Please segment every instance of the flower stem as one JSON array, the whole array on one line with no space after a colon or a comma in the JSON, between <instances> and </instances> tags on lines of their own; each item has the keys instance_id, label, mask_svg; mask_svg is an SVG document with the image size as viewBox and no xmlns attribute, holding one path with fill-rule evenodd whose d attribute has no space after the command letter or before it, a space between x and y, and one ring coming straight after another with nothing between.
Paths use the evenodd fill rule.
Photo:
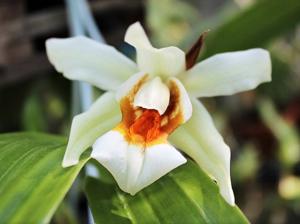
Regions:
<instances>
[{"instance_id":1,"label":"flower stem","mask_svg":"<svg viewBox=\"0 0 300 224\"><path fill-rule=\"evenodd\" d=\"M89 6L86 0L78 0L78 8L79 16L85 28L88 35L89 36L93 39L102 43L105 43L105 41L101 33L98 28L95 20L92 14Z\"/></svg>"},{"instance_id":2,"label":"flower stem","mask_svg":"<svg viewBox=\"0 0 300 224\"><path fill-rule=\"evenodd\" d=\"M74 81L72 85L72 111L73 115L75 115L82 112L87 110L91 105L93 101L93 91L91 86L87 83L76 81ZM66 0L66 3L68 11L68 20L70 28L71 36L85 35L85 31L84 28L83 23L80 19L80 9L79 4L81 0ZM82 14L81 17L83 16Z\"/></svg>"},{"instance_id":3,"label":"flower stem","mask_svg":"<svg viewBox=\"0 0 300 224\"><path fill-rule=\"evenodd\" d=\"M86 0L65 0L67 5L68 13L68 19L70 30L72 36L84 35L86 34L93 39L103 43L105 42L100 31L99 30ZM76 81L74 81L72 85L72 107L73 115L86 111L90 107L93 102L93 90L91 86L87 83ZM77 197L76 193L78 189L78 183L74 183L73 196L71 192L71 201L76 203ZM86 174L92 176L93 174L94 167L90 167L87 163L86 170ZM88 223L94 223L91 213L90 209L88 207ZM74 197L72 201L72 196Z\"/></svg>"}]
</instances>

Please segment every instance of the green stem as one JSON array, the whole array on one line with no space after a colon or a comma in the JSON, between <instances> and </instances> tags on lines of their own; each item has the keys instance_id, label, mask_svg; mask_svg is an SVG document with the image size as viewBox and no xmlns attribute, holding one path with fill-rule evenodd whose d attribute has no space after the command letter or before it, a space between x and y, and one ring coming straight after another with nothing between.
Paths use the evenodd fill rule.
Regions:
<instances>
[{"instance_id":1,"label":"green stem","mask_svg":"<svg viewBox=\"0 0 300 224\"><path fill-rule=\"evenodd\" d=\"M70 31L72 36L84 35L86 34L93 39L103 43L105 42L99 30L86 0L66 0L66 4L68 9L68 19L70 26ZM90 107L93 102L93 91L91 86L87 83L76 81L74 81L72 85L72 95L73 115L86 111ZM93 174L93 167L86 165L86 174L92 176ZM88 223L94 223L91 213L90 209L88 209ZM77 198L76 191L78 188L78 184L74 187L73 198L75 198L75 203Z\"/></svg>"},{"instance_id":2,"label":"green stem","mask_svg":"<svg viewBox=\"0 0 300 224\"><path fill-rule=\"evenodd\" d=\"M87 83L76 81L74 81L72 85L72 111L73 115L86 111L91 105L93 102L93 91L91 85ZM68 20L69 22L71 35L74 36L85 35L85 31L84 28L83 23L80 19L80 1L82 0L66 0L66 3L68 11Z\"/></svg>"},{"instance_id":3,"label":"green stem","mask_svg":"<svg viewBox=\"0 0 300 224\"><path fill-rule=\"evenodd\" d=\"M105 41L101 33L98 28L95 20L92 14L88 4L86 0L78 0L78 8L79 16L85 28L88 35L89 36L93 39L102 43L105 43Z\"/></svg>"}]
</instances>

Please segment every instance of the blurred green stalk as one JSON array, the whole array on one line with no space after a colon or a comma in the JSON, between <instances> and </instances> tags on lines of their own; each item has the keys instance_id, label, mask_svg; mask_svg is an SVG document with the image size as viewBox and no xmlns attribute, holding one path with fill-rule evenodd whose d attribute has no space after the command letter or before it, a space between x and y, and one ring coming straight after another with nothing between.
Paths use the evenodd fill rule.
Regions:
<instances>
[{"instance_id":1,"label":"blurred green stalk","mask_svg":"<svg viewBox=\"0 0 300 224\"><path fill-rule=\"evenodd\" d=\"M261 99L258 105L258 109L261 117L266 126L270 129L278 141L279 143L279 159L282 161L286 168L289 168L299 161L300 155L300 142L297 131L294 126L290 124L280 116L276 110L271 100L267 99Z\"/></svg>"},{"instance_id":2,"label":"blurred green stalk","mask_svg":"<svg viewBox=\"0 0 300 224\"><path fill-rule=\"evenodd\" d=\"M88 4L86 0L66 0L66 4L68 11L68 19L70 30L71 36L87 35L93 39L101 42L105 42L100 32L89 8ZM72 112L74 116L87 110L92 105L93 101L93 89L90 84L79 81L73 81L72 86ZM71 192L71 203L77 204L78 200L78 193L79 189L78 182L75 182L73 189ZM86 174L92 176L94 175L94 169L88 165L86 167ZM94 223L93 218L89 210L88 209L89 215L88 223Z\"/></svg>"}]
</instances>

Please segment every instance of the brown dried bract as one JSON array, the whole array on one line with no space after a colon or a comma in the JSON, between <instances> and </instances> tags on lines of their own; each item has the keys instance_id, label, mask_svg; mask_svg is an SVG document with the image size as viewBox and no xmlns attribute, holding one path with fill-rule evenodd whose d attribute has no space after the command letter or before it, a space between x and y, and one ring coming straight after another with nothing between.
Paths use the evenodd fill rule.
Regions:
<instances>
[{"instance_id":1,"label":"brown dried bract","mask_svg":"<svg viewBox=\"0 0 300 224\"><path fill-rule=\"evenodd\" d=\"M209 31L204 31L206 32L202 33L198 39L191 48L186 54L186 68L187 70L194 66L196 62L199 55L200 51L202 48L204 41L204 40L206 36Z\"/></svg>"}]
</instances>

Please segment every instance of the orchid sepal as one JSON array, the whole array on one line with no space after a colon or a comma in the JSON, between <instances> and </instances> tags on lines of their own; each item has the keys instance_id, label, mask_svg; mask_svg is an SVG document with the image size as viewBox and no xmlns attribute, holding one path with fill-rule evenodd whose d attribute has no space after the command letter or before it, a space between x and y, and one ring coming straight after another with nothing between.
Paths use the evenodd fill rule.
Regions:
<instances>
[{"instance_id":1,"label":"orchid sepal","mask_svg":"<svg viewBox=\"0 0 300 224\"><path fill-rule=\"evenodd\" d=\"M230 95L244 91L250 90L255 88L262 83L271 81L271 61L269 52L263 49L256 48L247 50L223 53L215 55L198 63L186 72L181 74L179 77L189 94L195 97L206 97Z\"/></svg>"},{"instance_id":2,"label":"orchid sepal","mask_svg":"<svg viewBox=\"0 0 300 224\"><path fill-rule=\"evenodd\" d=\"M169 139L172 144L195 160L200 167L210 176L217 181L221 194L230 205L234 205L235 201L230 178L230 150L214 125L211 117L203 105L196 99L192 97L193 113L191 119L176 130L174 132Z\"/></svg>"},{"instance_id":3,"label":"orchid sepal","mask_svg":"<svg viewBox=\"0 0 300 224\"><path fill-rule=\"evenodd\" d=\"M67 147L63 160L62 165L64 167L68 167L74 165L76 165L79 161L80 156L88 147L92 146L96 139L103 134L114 127L121 119L121 114L119 110L119 106L115 99L115 93L111 92L107 92L98 98L90 108L85 112L75 116L72 121L71 129Z\"/></svg>"}]
</instances>

